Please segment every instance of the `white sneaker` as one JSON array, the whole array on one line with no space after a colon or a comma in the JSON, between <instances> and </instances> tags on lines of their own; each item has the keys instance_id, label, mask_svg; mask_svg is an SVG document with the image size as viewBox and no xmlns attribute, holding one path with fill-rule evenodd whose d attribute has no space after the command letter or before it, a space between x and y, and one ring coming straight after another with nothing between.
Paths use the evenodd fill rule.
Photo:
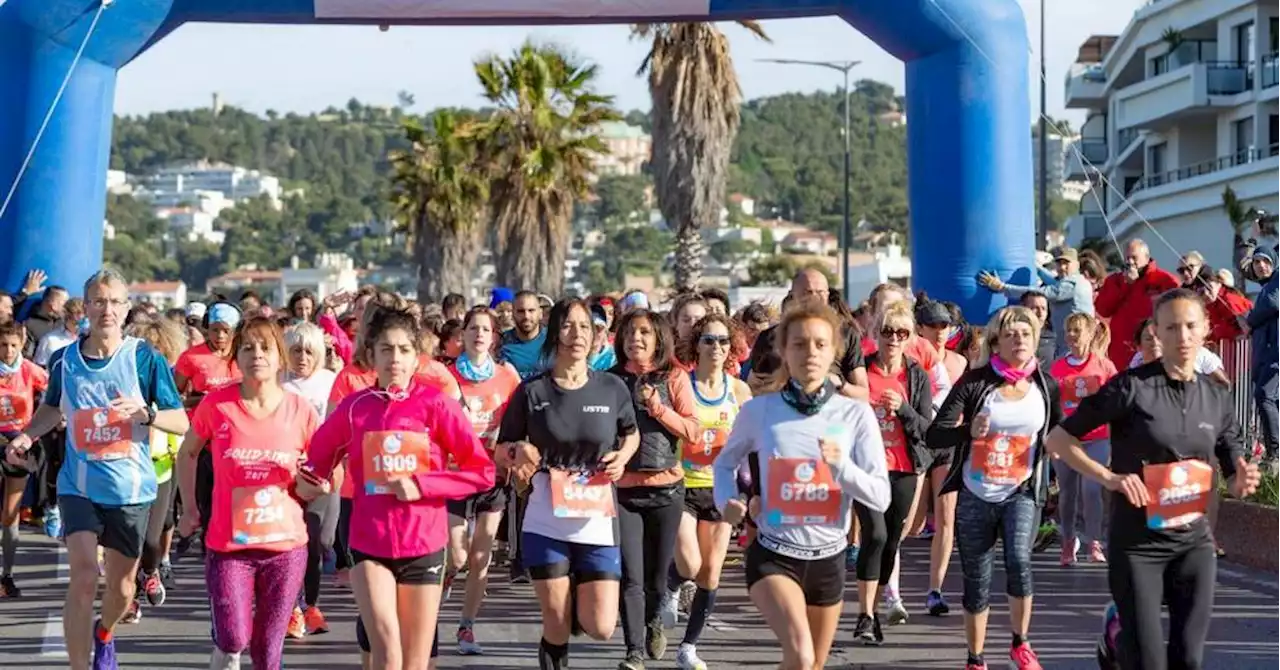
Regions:
<instances>
[{"instance_id":1,"label":"white sneaker","mask_svg":"<svg viewBox=\"0 0 1280 670\"><path fill-rule=\"evenodd\" d=\"M683 643L679 646L676 657L677 667L681 670L707 670L707 664L698 657L695 645Z\"/></svg>"},{"instance_id":2,"label":"white sneaker","mask_svg":"<svg viewBox=\"0 0 1280 670\"><path fill-rule=\"evenodd\" d=\"M887 602L887 618L889 625L898 625L905 624L909 618L909 614L900 598L894 598Z\"/></svg>"},{"instance_id":3,"label":"white sneaker","mask_svg":"<svg viewBox=\"0 0 1280 670\"><path fill-rule=\"evenodd\" d=\"M664 592L660 598L659 612L664 629L670 629L674 628L678 620L678 615L679 591L672 592L669 590Z\"/></svg>"}]
</instances>

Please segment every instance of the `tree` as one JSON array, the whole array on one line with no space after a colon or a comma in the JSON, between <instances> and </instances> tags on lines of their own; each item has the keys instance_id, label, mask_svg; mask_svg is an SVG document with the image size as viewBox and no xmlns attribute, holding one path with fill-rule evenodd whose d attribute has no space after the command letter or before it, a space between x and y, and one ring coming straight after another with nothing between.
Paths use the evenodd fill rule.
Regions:
<instances>
[{"instance_id":1,"label":"tree","mask_svg":"<svg viewBox=\"0 0 1280 670\"><path fill-rule=\"evenodd\" d=\"M595 186L595 193L598 200L596 212L599 222L607 224L616 224L631 221L636 214L646 211L646 189L651 181L644 176L608 175L600 177Z\"/></svg>"},{"instance_id":2,"label":"tree","mask_svg":"<svg viewBox=\"0 0 1280 670\"><path fill-rule=\"evenodd\" d=\"M741 239L728 239L714 242L709 249L710 256L719 263L730 263L759 250L759 245L752 241Z\"/></svg>"},{"instance_id":3,"label":"tree","mask_svg":"<svg viewBox=\"0 0 1280 670\"><path fill-rule=\"evenodd\" d=\"M1224 212L1233 231L1233 253L1232 268L1237 280L1237 286L1244 286L1244 279L1241 269L1245 252L1249 246L1245 244L1246 232L1254 219L1256 211L1254 208L1246 208L1230 186L1226 186L1221 197Z\"/></svg>"},{"instance_id":4,"label":"tree","mask_svg":"<svg viewBox=\"0 0 1280 670\"><path fill-rule=\"evenodd\" d=\"M647 74L652 103L653 144L651 165L659 208L676 233L675 286L680 292L695 289L701 277L702 247L700 228L716 226L724 202L730 156L740 123L741 91L726 36L710 23L683 23L675 24L642 24L632 27L633 37L653 40L639 71ZM747 20L739 23L760 38L768 39L759 23Z\"/></svg>"},{"instance_id":5,"label":"tree","mask_svg":"<svg viewBox=\"0 0 1280 670\"><path fill-rule=\"evenodd\" d=\"M402 90L397 93L397 106L403 110L408 110L414 106L416 99L413 94L404 90Z\"/></svg>"},{"instance_id":6,"label":"tree","mask_svg":"<svg viewBox=\"0 0 1280 670\"><path fill-rule=\"evenodd\" d=\"M488 178L478 160L474 134L475 122L461 121L453 112L442 110L433 114L431 133L414 120L404 123L404 133L412 148L391 154L394 202L401 221L410 232L418 274L418 299L423 302L437 302L450 293L468 294L483 231L483 214L489 195Z\"/></svg>"},{"instance_id":7,"label":"tree","mask_svg":"<svg viewBox=\"0 0 1280 670\"><path fill-rule=\"evenodd\" d=\"M574 201L587 197L596 157L609 151L597 133L601 123L622 118L612 106L613 97L596 94L594 86L598 71L597 66L581 62L553 46L525 43L507 59L489 56L476 63L475 68L486 101L496 108L478 129L479 152L492 179L490 207L497 245L496 279L499 284L561 295Z\"/></svg>"}]
</instances>

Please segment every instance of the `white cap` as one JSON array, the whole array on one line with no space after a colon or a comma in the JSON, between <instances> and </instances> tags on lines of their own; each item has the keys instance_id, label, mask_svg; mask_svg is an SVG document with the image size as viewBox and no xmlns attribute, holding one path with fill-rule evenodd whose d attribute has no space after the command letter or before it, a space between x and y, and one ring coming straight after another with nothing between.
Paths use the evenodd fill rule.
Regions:
<instances>
[{"instance_id":1,"label":"white cap","mask_svg":"<svg viewBox=\"0 0 1280 670\"><path fill-rule=\"evenodd\" d=\"M185 311L186 318L194 318L198 319L203 318L207 310L206 304L201 302L192 302L187 304Z\"/></svg>"}]
</instances>

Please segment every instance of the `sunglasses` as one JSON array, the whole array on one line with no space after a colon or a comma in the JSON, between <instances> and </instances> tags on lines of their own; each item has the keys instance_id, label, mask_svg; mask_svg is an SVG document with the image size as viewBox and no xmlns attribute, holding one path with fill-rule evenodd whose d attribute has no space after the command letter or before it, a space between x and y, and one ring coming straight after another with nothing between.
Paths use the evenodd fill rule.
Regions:
<instances>
[{"instance_id":1,"label":"sunglasses","mask_svg":"<svg viewBox=\"0 0 1280 670\"><path fill-rule=\"evenodd\" d=\"M1198 272L1199 268L1198 266L1180 266L1177 271L1181 274L1194 274Z\"/></svg>"},{"instance_id":2,"label":"sunglasses","mask_svg":"<svg viewBox=\"0 0 1280 670\"><path fill-rule=\"evenodd\" d=\"M713 346L717 345L722 346L729 346L731 342L730 337L726 336L703 335L699 340L700 344L707 346Z\"/></svg>"},{"instance_id":3,"label":"sunglasses","mask_svg":"<svg viewBox=\"0 0 1280 670\"><path fill-rule=\"evenodd\" d=\"M883 328L880 332L881 337L888 340L900 340L904 341L910 338L911 334L911 331L907 329L903 329Z\"/></svg>"}]
</instances>

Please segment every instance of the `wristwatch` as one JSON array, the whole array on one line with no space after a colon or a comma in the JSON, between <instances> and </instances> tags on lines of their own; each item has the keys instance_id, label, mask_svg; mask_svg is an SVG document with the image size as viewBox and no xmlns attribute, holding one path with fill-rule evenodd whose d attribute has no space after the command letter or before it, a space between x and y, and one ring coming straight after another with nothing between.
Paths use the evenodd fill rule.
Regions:
<instances>
[{"instance_id":1,"label":"wristwatch","mask_svg":"<svg viewBox=\"0 0 1280 670\"><path fill-rule=\"evenodd\" d=\"M151 426L154 422L157 415L157 410L153 406L149 405L146 408L147 416L146 420L142 422L142 425L147 426Z\"/></svg>"}]
</instances>

